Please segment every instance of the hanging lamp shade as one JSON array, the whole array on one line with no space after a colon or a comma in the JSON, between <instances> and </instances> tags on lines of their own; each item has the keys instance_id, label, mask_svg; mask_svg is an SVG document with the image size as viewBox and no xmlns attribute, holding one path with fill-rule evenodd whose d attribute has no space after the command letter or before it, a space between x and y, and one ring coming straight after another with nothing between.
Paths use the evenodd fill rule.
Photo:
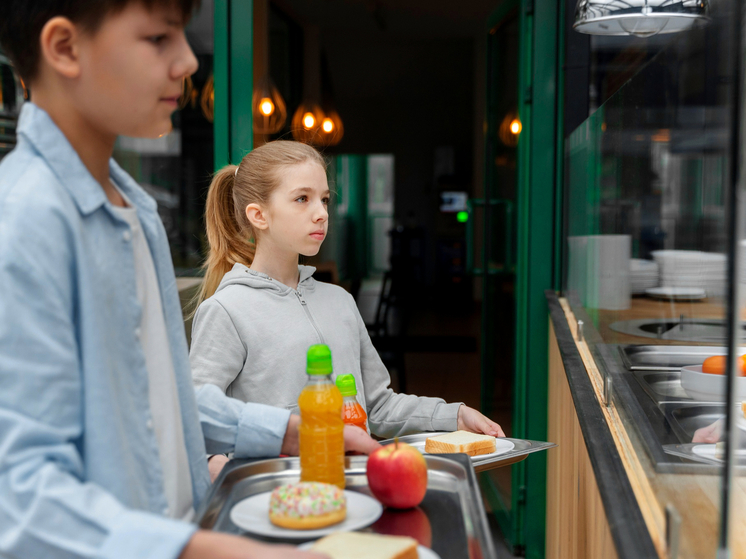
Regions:
<instances>
[{"instance_id":1,"label":"hanging lamp shade","mask_svg":"<svg viewBox=\"0 0 746 559\"><path fill-rule=\"evenodd\" d=\"M578 0L573 27L578 32L597 35L632 35L640 37L647 37L660 33L676 33L708 22L709 0Z\"/></svg>"},{"instance_id":2,"label":"hanging lamp shade","mask_svg":"<svg viewBox=\"0 0 746 559\"><path fill-rule=\"evenodd\" d=\"M211 74L203 88L200 98L200 106L205 117L211 124L214 120L214 76Z\"/></svg>"},{"instance_id":3,"label":"hanging lamp shade","mask_svg":"<svg viewBox=\"0 0 746 559\"><path fill-rule=\"evenodd\" d=\"M287 118L287 110L284 100L269 76L266 76L260 80L254 90L252 97L252 110L253 132L260 134L273 134L279 132L285 125Z\"/></svg>"},{"instance_id":4,"label":"hanging lamp shade","mask_svg":"<svg viewBox=\"0 0 746 559\"><path fill-rule=\"evenodd\" d=\"M522 129L522 124L516 112L515 111L511 111L506 114L501 123L498 130L498 136L503 144L508 147L513 147L517 146L519 136Z\"/></svg>"},{"instance_id":5,"label":"hanging lamp shade","mask_svg":"<svg viewBox=\"0 0 746 559\"><path fill-rule=\"evenodd\" d=\"M328 109L324 111L325 116L321 122L319 135L321 143L325 146L333 146L338 144L341 140L344 134L344 128L342 120L336 110L332 109Z\"/></svg>"},{"instance_id":6,"label":"hanging lamp shade","mask_svg":"<svg viewBox=\"0 0 746 559\"><path fill-rule=\"evenodd\" d=\"M300 104L298 108L293 115L291 123L291 130L294 138L298 141L310 144L323 145L323 140L321 136L321 125L325 118L324 113L316 103L306 101Z\"/></svg>"}]
</instances>

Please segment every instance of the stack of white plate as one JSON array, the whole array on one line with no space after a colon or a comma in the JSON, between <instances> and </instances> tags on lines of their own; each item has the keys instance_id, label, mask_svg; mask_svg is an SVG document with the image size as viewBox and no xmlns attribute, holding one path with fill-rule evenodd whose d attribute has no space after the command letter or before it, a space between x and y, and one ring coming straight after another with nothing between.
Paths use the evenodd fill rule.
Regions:
<instances>
[{"instance_id":1,"label":"stack of white plate","mask_svg":"<svg viewBox=\"0 0 746 559\"><path fill-rule=\"evenodd\" d=\"M659 267L656 261L640 259L630 259L630 282L632 294L640 294L645 293L646 289L659 286Z\"/></svg>"},{"instance_id":2,"label":"stack of white plate","mask_svg":"<svg viewBox=\"0 0 746 559\"><path fill-rule=\"evenodd\" d=\"M726 281L727 257L723 254L695 251L673 250L662 250L651 253L659 266L660 285L664 287L681 288L696 288L703 289L708 297L719 296L724 296Z\"/></svg>"}]
</instances>

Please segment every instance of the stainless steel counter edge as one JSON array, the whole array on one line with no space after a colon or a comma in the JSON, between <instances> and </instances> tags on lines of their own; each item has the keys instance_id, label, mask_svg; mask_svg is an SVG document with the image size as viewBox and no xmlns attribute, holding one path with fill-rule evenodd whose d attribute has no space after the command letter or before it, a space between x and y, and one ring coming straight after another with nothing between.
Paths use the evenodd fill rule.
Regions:
<instances>
[{"instance_id":1,"label":"stainless steel counter edge","mask_svg":"<svg viewBox=\"0 0 746 559\"><path fill-rule=\"evenodd\" d=\"M612 436L609 430L581 357L578 351L563 310L554 291L546 290L545 294L578 419L608 521L610 530L619 559L654 558L658 556Z\"/></svg>"}]
</instances>

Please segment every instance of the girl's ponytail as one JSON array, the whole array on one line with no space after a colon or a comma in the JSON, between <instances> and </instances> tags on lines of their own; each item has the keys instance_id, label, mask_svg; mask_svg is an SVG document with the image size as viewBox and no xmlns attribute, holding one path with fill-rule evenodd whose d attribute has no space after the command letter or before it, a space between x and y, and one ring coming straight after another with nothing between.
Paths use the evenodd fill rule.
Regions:
<instances>
[{"instance_id":1,"label":"girl's ponytail","mask_svg":"<svg viewBox=\"0 0 746 559\"><path fill-rule=\"evenodd\" d=\"M255 242L249 239L247 232L248 220L244 220L243 227L237 221L233 189L237 166L229 164L215 174L209 187L206 203L205 216L206 230L209 247L209 253L203 267L205 271L203 283L193 305L193 312L195 312L200 303L214 294L224 275L231 270L235 263L240 263L250 267L255 253Z\"/></svg>"}]
</instances>

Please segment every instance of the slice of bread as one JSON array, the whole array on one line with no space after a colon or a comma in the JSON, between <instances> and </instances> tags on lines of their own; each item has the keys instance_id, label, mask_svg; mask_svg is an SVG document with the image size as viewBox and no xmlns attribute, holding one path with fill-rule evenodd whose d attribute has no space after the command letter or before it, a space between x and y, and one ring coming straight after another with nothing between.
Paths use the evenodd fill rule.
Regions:
<instances>
[{"instance_id":1,"label":"slice of bread","mask_svg":"<svg viewBox=\"0 0 746 559\"><path fill-rule=\"evenodd\" d=\"M332 559L418 559L417 542L414 538L399 536L387 536L376 534L356 532L337 532L323 538L313 544L311 551L327 554Z\"/></svg>"},{"instance_id":2,"label":"slice of bread","mask_svg":"<svg viewBox=\"0 0 746 559\"><path fill-rule=\"evenodd\" d=\"M466 431L460 430L451 433L427 438L425 445L425 451L430 454L453 453L465 453L471 456L475 456L495 452L496 448L495 436L483 435L473 433Z\"/></svg>"}]
</instances>

